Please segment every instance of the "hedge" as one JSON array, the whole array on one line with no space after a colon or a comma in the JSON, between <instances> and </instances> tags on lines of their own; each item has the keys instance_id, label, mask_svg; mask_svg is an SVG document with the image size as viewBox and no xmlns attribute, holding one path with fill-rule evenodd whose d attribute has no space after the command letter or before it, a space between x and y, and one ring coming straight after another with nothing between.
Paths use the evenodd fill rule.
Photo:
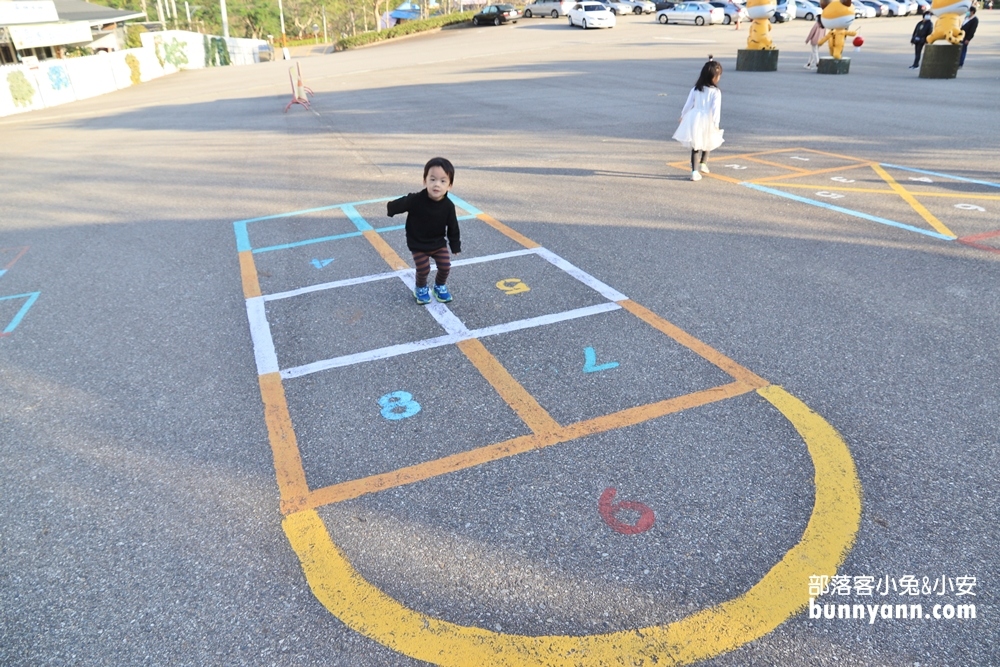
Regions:
<instances>
[{"instance_id":1,"label":"hedge","mask_svg":"<svg viewBox=\"0 0 1000 667\"><path fill-rule=\"evenodd\" d=\"M337 50L343 50L374 43L405 35L432 30L446 26L470 21L476 12L471 11L433 17L426 19L409 21L385 30L367 32L339 40L336 44Z\"/></svg>"}]
</instances>

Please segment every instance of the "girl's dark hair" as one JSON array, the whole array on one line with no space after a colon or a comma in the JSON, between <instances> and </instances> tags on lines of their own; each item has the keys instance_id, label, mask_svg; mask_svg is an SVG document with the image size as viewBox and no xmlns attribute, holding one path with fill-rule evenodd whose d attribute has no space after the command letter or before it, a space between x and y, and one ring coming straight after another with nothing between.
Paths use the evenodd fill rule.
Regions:
<instances>
[{"instance_id":1,"label":"girl's dark hair","mask_svg":"<svg viewBox=\"0 0 1000 667\"><path fill-rule=\"evenodd\" d=\"M721 64L710 55L708 61L704 64L699 77L695 85L695 89L702 92L706 86L715 87L713 81L717 73L721 75L722 69Z\"/></svg>"},{"instance_id":2,"label":"girl's dark hair","mask_svg":"<svg viewBox=\"0 0 1000 667\"><path fill-rule=\"evenodd\" d=\"M428 161L424 167L423 176L425 181L431 168L436 167L440 167L445 172L449 179L449 184L454 185L454 177L455 169L451 162L445 158L441 157L435 157Z\"/></svg>"}]
</instances>

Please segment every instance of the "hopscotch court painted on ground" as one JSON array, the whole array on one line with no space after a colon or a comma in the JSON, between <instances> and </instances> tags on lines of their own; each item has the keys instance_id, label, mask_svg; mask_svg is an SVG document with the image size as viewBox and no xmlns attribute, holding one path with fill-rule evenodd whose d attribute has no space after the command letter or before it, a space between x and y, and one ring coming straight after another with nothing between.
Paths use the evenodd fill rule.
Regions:
<instances>
[{"instance_id":1,"label":"hopscotch court painted on ground","mask_svg":"<svg viewBox=\"0 0 1000 667\"><path fill-rule=\"evenodd\" d=\"M384 217L385 199L352 202L234 222L240 268L266 423L277 477L285 531L316 597L347 626L401 653L439 665L598 665L643 656L673 664L690 663L725 652L770 632L807 603L808 576L834 573L851 547L860 521L860 489L850 452L834 428L798 400L566 260L452 194L463 223L463 246L475 250L453 260L453 303L413 304L414 271L406 261L404 226ZM746 395L758 396L761 409L775 408L804 440L816 474L813 512L800 541L746 593L671 623L606 634L527 636L456 624L408 608L365 580L333 541L316 509L568 442ZM431 419L434 438L403 437L406 446L386 447L372 458L355 454L366 438L391 438L392 428ZM491 415L489 426L464 422L456 412L456 397L470 396ZM571 371L545 375L535 349L542 340L560 349L545 352ZM451 395L436 389L432 373L445 366L453 377ZM594 383L617 376L625 379L629 391L599 391ZM640 357L629 357L624 348L640 347Z\"/></svg>"}]
</instances>

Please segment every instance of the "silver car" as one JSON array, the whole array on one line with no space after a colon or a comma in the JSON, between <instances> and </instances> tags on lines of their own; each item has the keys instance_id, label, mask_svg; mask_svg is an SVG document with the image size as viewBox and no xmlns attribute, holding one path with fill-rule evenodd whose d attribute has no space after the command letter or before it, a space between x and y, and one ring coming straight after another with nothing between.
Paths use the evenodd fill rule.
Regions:
<instances>
[{"instance_id":1,"label":"silver car","mask_svg":"<svg viewBox=\"0 0 1000 667\"><path fill-rule=\"evenodd\" d=\"M713 6L706 2L681 2L671 8L662 10L657 13L657 19L661 24L674 23L691 23L695 25L716 24L722 24L725 16L723 9Z\"/></svg>"},{"instance_id":2,"label":"silver car","mask_svg":"<svg viewBox=\"0 0 1000 667\"><path fill-rule=\"evenodd\" d=\"M526 6L523 13L524 18L541 17L549 16L553 18L558 18L561 16L567 16L569 11L576 3L574 2L559 0L536 0Z\"/></svg>"},{"instance_id":3,"label":"silver car","mask_svg":"<svg viewBox=\"0 0 1000 667\"><path fill-rule=\"evenodd\" d=\"M656 11L655 4L649 0L622 0L623 3L632 6L634 14L651 14Z\"/></svg>"}]
</instances>

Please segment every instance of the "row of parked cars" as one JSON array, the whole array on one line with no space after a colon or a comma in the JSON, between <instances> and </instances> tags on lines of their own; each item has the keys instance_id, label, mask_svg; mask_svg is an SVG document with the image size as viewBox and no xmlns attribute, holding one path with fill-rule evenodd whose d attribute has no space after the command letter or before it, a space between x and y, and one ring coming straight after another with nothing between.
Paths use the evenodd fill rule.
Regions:
<instances>
[{"instance_id":1,"label":"row of parked cars","mask_svg":"<svg viewBox=\"0 0 1000 667\"><path fill-rule=\"evenodd\" d=\"M655 14L659 23L691 23L696 25L729 24L736 20L742 5L722 0L679 2L672 0L661 0L655 3L649 0L532 0L521 13L511 5L493 5L486 9L494 12L485 16L480 13L474 21L478 24L484 22L499 24L519 18L548 17L555 18L566 17L571 25L583 27L613 27L617 16L628 14ZM904 16L912 14L921 14L929 9L930 0L852 0L856 18L872 18L880 16ZM815 20L822 12L817 0L794 0L794 8L785 0L777 5L777 10L770 19L772 23L785 22L794 19Z\"/></svg>"}]
</instances>

